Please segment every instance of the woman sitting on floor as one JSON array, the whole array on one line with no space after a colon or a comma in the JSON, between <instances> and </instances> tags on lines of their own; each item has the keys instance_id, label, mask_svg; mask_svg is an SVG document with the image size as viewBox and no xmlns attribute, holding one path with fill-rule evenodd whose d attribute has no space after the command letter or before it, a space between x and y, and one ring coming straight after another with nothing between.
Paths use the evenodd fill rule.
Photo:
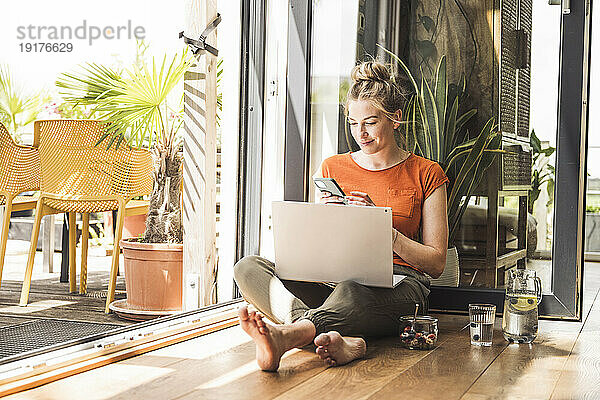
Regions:
<instances>
[{"instance_id":1,"label":"woman sitting on floor","mask_svg":"<svg viewBox=\"0 0 600 400\"><path fill-rule=\"evenodd\" d=\"M261 313L249 312L245 306L239 310L240 325L256 342L258 364L261 369L271 371L277 370L282 356L287 350L315 343L317 353L329 366L341 365L364 356L366 349L365 338L398 335L399 317L413 313L417 302L425 313L428 307L429 281L428 276L439 277L445 266L448 230L446 203L446 183L448 179L438 164L409 152L398 146L394 135L399 126L404 96L393 82L386 66L377 62L365 62L355 67L352 72L353 83L349 91L345 109L352 136L360 147L359 151L332 156L323 161L321 168L322 177L334 177L345 192L350 205L391 207L393 212L392 246L394 253L394 273L408 275L396 288L380 288L364 286L352 281L345 281L335 285L319 283L282 280L275 275L273 262L257 256L246 256L234 266L234 277L245 299ZM342 200L333 196L323 196L320 200L329 203ZM266 324L263 320L263 314L279 325ZM417 242L420 229L423 243Z\"/></svg>"}]
</instances>

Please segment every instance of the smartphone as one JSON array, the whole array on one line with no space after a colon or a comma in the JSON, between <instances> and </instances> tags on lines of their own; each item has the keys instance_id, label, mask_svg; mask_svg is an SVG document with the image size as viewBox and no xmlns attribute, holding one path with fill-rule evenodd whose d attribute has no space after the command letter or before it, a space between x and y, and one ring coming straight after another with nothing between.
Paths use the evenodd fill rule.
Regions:
<instances>
[{"instance_id":1,"label":"smartphone","mask_svg":"<svg viewBox=\"0 0 600 400\"><path fill-rule=\"evenodd\" d=\"M334 196L345 197L343 190L341 188L333 178L313 178L315 184L321 192L327 192Z\"/></svg>"}]
</instances>

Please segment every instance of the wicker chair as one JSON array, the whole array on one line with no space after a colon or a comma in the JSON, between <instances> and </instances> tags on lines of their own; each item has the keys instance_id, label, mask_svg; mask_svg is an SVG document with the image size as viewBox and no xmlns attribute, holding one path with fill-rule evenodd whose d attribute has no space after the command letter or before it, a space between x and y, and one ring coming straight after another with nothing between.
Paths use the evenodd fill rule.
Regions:
<instances>
[{"instance_id":1,"label":"wicker chair","mask_svg":"<svg viewBox=\"0 0 600 400\"><path fill-rule=\"evenodd\" d=\"M34 147L38 148L41 164L40 196L36 206L36 215L20 302L21 307L27 305L37 241L42 217L46 215L69 212L69 269L70 291L76 292L76 266L75 261L76 239L76 213L82 213L82 254L79 293L86 293L87 267L87 249L89 222L89 213L96 212L118 210L110 276L105 312L110 312L108 307L114 298L119 259L119 246L125 216L148 213L148 202L130 200L134 197L149 194L152 189L152 160L150 152L143 150L136 150L122 144L117 150L95 145L105 132L103 123L93 120L46 120L34 122Z\"/></svg>"},{"instance_id":2,"label":"wicker chair","mask_svg":"<svg viewBox=\"0 0 600 400\"><path fill-rule=\"evenodd\" d=\"M27 191L38 190L40 181L40 161L37 149L32 147L19 145L15 143L4 125L0 123L0 206L4 205L4 213L0 241L0 282L1 280L8 237L8 233L10 222L11 212L24 210L35 209L36 205L37 197L27 196L18 196L18 194Z\"/></svg>"}]
</instances>

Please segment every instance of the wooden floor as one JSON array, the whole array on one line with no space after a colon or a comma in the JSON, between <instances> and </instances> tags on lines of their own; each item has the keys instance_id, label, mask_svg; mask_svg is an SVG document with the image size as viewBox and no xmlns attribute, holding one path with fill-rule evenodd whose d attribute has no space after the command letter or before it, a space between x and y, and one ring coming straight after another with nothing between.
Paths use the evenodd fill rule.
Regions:
<instances>
[{"instance_id":1,"label":"wooden floor","mask_svg":"<svg viewBox=\"0 0 600 400\"><path fill-rule=\"evenodd\" d=\"M366 358L341 367L326 368L313 353L301 350L290 351L283 359L278 374L259 371L256 366L254 346L238 326L77 375L31 390L8 397L12 399L220 399L424 399L600 399L600 264L588 263L586 267L584 321L580 323L541 320L539 338L531 345L509 345L501 336L499 317L496 323L492 348L481 348L470 346L466 317L461 315L440 315L440 341L433 351L413 351L401 348L396 337L370 342Z\"/></svg>"}]
</instances>

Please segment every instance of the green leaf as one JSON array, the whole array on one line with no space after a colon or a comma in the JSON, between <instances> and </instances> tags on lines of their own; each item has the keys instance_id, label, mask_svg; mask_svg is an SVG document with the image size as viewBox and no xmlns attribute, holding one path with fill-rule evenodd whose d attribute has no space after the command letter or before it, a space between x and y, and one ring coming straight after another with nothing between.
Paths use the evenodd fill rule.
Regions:
<instances>
[{"instance_id":1,"label":"green leaf","mask_svg":"<svg viewBox=\"0 0 600 400\"><path fill-rule=\"evenodd\" d=\"M459 116L456 123L456 130L457 132L461 131L466 123L477 113L477 109L472 109Z\"/></svg>"},{"instance_id":2,"label":"green leaf","mask_svg":"<svg viewBox=\"0 0 600 400\"><path fill-rule=\"evenodd\" d=\"M556 148L552 147L548 147L548 148L542 150L542 153L547 157L549 157L555 152Z\"/></svg>"},{"instance_id":3,"label":"green leaf","mask_svg":"<svg viewBox=\"0 0 600 400\"><path fill-rule=\"evenodd\" d=\"M434 96L426 80L422 78L422 99L424 110L424 114L426 117L425 125L427 126L428 133L427 137L430 138L428 152L429 158L435 161L439 161L439 159L442 141L441 134L442 136L440 118Z\"/></svg>"},{"instance_id":4,"label":"green leaf","mask_svg":"<svg viewBox=\"0 0 600 400\"><path fill-rule=\"evenodd\" d=\"M50 98L43 92L28 92L17 82L13 78L12 73L8 66L0 66L0 122L4 123L7 129L16 142L20 142L20 137L22 128L34 121L42 110L43 104L47 102Z\"/></svg>"},{"instance_id":5,"label":"green leaf","mask_svg":"<svg viewBox=\"0 0 600 400\"><path fill-rule=\"evenodd\" d=\"M377 43L376 45L392 58L392 59L396 61L400 67L407 76L411 82L416 93L419 93L419 86L416 81L416 80L409 69L403 61L396 55L384 47Z\"/></svg>"},{"instance_id":6,"label":"green leaf","mask_svg":"<svg viewBox=\"0 0 600 400\"><path fill-rule=\"evenodd\" d=\"M550 179L552 180L549 180L547 185L546 187L549 200L547 203L547 206L549 206L553 203L555 187L555 183L554 179Z\"/></svg>"},{"instance_id":7,"label":"green leaf","mask_svg":"<svg viewBox=\"0 0 600 400\"><path fill-rule=\"evenodd\" d=\"M453 207L459 201L460 201L458 188L470 179L477 164L481 158L488 138L490 136L493 125L493 120L490 118L478 136L465 161L461 167L457 176L451 192L449 198L448 204Z\"/></svg>"},{"instance_id":8,"label":"green leaf","mask_svg":"<svg viewBox=\"0 0 600 400\"><path fill-rule=\"evenodd\" d=\"M418 51L424 60L432 59L432 60L437 58L437 50L433 42L429 40L416 40L416 47Z\"/></svg>"},{"instance_id":9,"label":"green leaf","mask_svg":"<svg viewBox=\"0 0 600 400\"><path fill-rule=\"evenodd\" d=\"M423 25L427 32L431 32L434 29L435 25L433 19L428 16L421 16L420 21Z\"/></svg>"},{"instance_id":10,"label":"green leaf","mask_svg":"<svg viewBox=\"0 0 600 400\"><path fill-rule=\"evenodd\" d=\"M468 176L462 182L457 192L462 194L459 202L449 205L449 211L451 207L453 212L449 212L450 240L453 241L461 219L465 211L473 192L474 188L478 187L485 175L486 170L490 167L498 152L503 152L503 150L499 150L501 146L501 135L496 133L492 133L490 129L489 133L484 133L487 138L483 147L480 157L474 159L474 168ZM458 207L462 197L466 197L462 202ZM493 119L491 122L490 124L493 129Z\"/></svg>"},{"instance_id":11,"label":"green leaf","mask_svg":"<svg viewBox=\"0 0 600 400\"><path fill-rule=\"evenodd\" d=\"M532 148L533 154L537 154L542 152L541 143L541 142L535 133L535 129L531 131L530 140L530 144Z\"/></svg>"},{"instance_id":12,"label":"green leaf","mask_svg":"<svg viewBox=\"0 0 600 400\"><path fill-rule=\"evenodd\" d=\"M402 125L401 131L403 131L404 138L406 143L406 149L414 153L416 145L416 137L414 134L414 119L410 117L414 114L412 110L415 97L414 94L405 104L402 113L403 117L405 121Z\"/></svg>"},{"instance_id":13,"label":"green leaf","mask_svg":"<svg viewBox=\"0 0 600 400\"><path fill-rule=\"evenodd\" d=\"M445 162L447 159L448 153L452 152L454 140L456 129L456 122L458 110L458 98L455 98L448 117L448 121L446 125L444 143L444 155L442 158ZM442 167L446 167L443 164Z\"/></svg>"},{"instance_id":14,"label":"green leaf","mask_svg":"<svg viewBox=\"0 0 600 400\"><path fill-rule=\"evenodd\" d=\"M415 149L417 152L417 154L425 154L427 148L427 144L425 141L426 135L423 134L425 128L422 124L420 105L420 103L417 96L415 94L412 109L412 116L411 120L413 121L412 128L413 126L412 133L415 139Z\"/></svg>"},{"instance_id":15,"label":"green leaf","mask_svg":"<svg viewBox=\"0 0 600 400\"><path fill-rule=\"evenodd\" d=\"M437 133L438 137L437 144L437 162L444 160L445 154L445 145L446 141L445 138L447 133L445 132L447 99L448 91L446 76L446 57L442 56L437 67L435 91L435 101L437 109L438 121L438 129Z\"/></svg>"}]
</instances>

